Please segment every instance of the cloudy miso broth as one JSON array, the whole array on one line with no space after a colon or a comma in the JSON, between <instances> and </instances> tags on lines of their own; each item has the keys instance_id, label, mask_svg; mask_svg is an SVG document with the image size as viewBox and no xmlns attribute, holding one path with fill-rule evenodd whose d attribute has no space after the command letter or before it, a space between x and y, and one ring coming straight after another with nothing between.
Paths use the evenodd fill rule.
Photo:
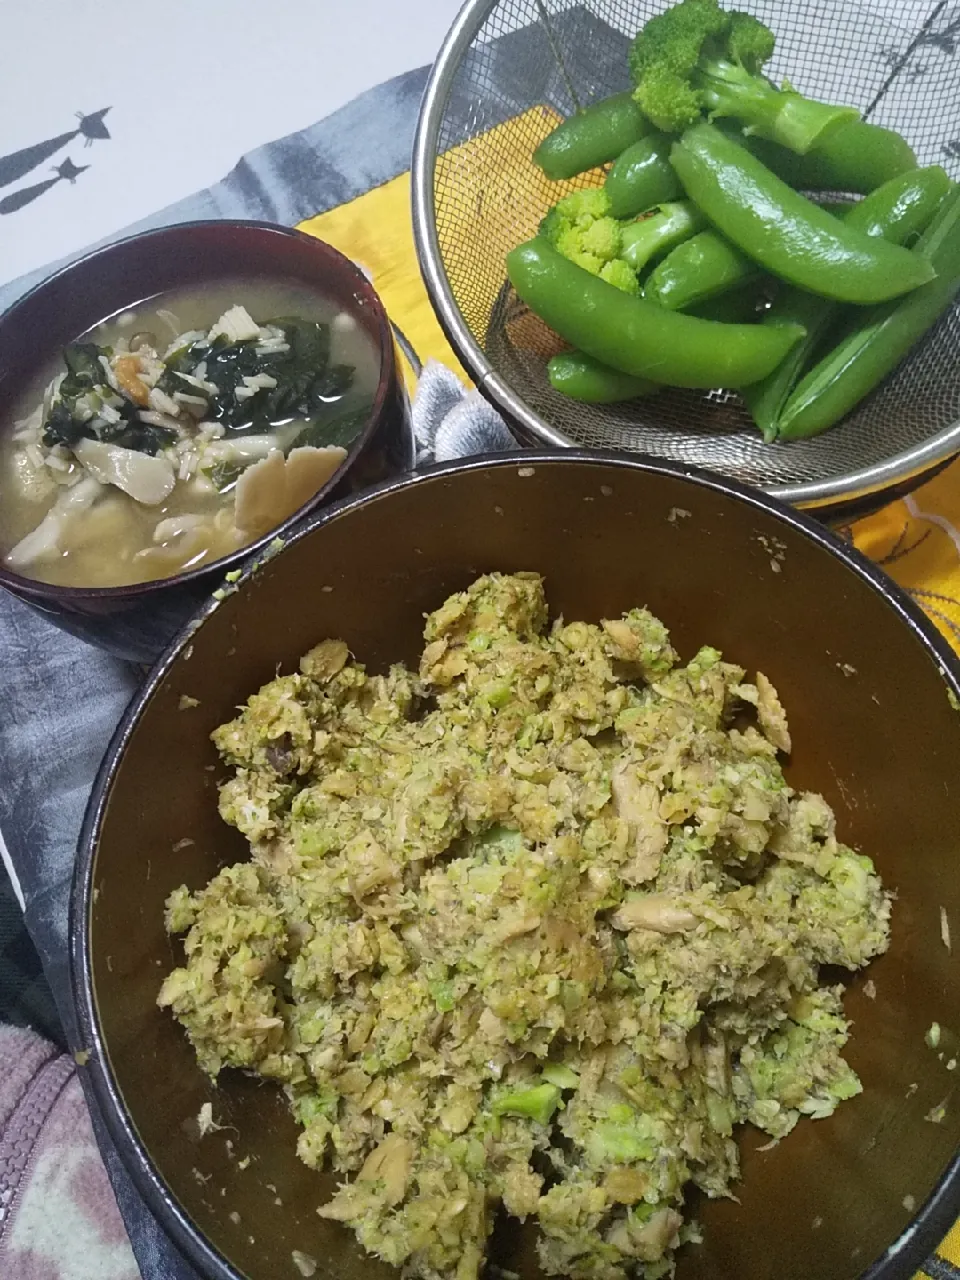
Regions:
<instances>
[{"instance_id":1,"label":"cloudy miso broth","mask_svg":"<svg viewBox=\"0 0 960 1280\"><path fill-rule=\"evenodd\" d=\"M0 552L6 567L24 576L61 586L110 587L158 579L211 563L264 536L310 499L342 465L350 445L369 418L380 375L380 351L354 318L308 288L293 283L238 279L158 296L101 323L55 356L14 408L14 429L0 444Z\"/></svg>"}]
</instances>

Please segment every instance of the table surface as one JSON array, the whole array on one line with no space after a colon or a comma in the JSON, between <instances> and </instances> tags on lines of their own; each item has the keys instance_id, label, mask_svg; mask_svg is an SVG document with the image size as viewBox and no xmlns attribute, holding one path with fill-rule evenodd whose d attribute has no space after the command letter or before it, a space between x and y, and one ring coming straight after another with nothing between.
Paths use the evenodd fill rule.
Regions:
<instances>
[{"instance_id":1,"label":"table surface","mask_svg":"<svg viewBox=\"0 0 960 1280\"><path fill-rule=\"evenodd\" d=\"M93 242L222 178L246 151L318 121L366 89L400 73L431 62L458 9L460 0L352 0L346 9L328 0L179 0L137 7L117 0L38 0L15 8L4 25L4 74L0 81L0 283ZM74 136L19 179L3 185L5 175L23 166L8 161L19 151L53 142L78 128L78 114L90 116L105 108L109 140ZM29 204L4 214L10 194L45 186Z\"/></svg>"}]
</instances>

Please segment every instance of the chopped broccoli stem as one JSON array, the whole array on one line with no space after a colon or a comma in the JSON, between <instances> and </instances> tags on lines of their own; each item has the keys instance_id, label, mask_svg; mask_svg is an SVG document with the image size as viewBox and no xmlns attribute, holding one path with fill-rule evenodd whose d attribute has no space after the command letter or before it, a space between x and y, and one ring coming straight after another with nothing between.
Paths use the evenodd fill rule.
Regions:
<instances>
[{"instance_id":1,"label":"chopped broccoli stem","mask_svg":"<svg viewBox=\"0 0 960 1280\"><path fill-rule=\"evenodd\" d=\"M506 1115L532 1119L543 1126L549 1123L560 1102L561 1096L560 1088L553 1084L546 1082L535 1086L516 1090L501 1096L493 1102L493 1113L498 1116Z\"/></svg>"},{"instance_id":2,"label":"chopped broccoli stem","mask_svg":"<svg viewBox=\"0 0 960 1280\"><path fill-rule=\"evenodd\" d=\"M562 1089L576 1089L580 1081L579 1075L572 1069L564 1064L554 1063L547 1063L542 1070L543 1078L550 1084Z\"/></svg>"},{"instance_id":3,"label":"chopped broccoli stem","mask_svg":"<svg viewBox=\"0 0 960 1280\"><path fill-rule=\"evenodd\" d=\"M639 272L656 257L667 252L700 230L703 225L703 220L697 209L688 201L663 204L626 225L623 230L621 240L621 256L634 272Z\"/></svg>"},{"instance_id":4,"label":"chopped broccoli stem","mask_svg":"<svg viewBox=\"0 0 960 1280\"><path fill-rule=\"evenodd\" d=\"M599 1165L611 1163L627 1164L654 1159L657 1153L656 1144L644 1130L643 1125L628 1122L602 1121L597 1123L587 1139L587 1149L592 1160Z\"/></svg>"},{"instance_id":5,"label":"chopped broccoli stem","mask_svg":"<svg viewBox=\"0 0 960 1280\"><path fill-rule=\"evenodd\" d=\"M694 76L694 81L700 89L702 102L712 117L733 117L743 125L747 134L767 138L799 154L804 154L831 132L859 118L856 109L820 103L791 90L778 90L764 78L750 73L734 62L717 59L705 62Z\"/></svg>"}]
</instances>

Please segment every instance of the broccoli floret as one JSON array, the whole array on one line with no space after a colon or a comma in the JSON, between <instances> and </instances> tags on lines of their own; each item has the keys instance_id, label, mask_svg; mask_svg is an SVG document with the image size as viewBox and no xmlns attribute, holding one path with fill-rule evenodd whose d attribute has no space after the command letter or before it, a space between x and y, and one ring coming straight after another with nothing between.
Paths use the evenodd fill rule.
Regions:
<instances>
[{"instance_id":1,"label":"broccoli floret","mask_svg":"<svg viewBox=\"0 0 960 1280\"><path fill-rule=\"evenodd\" d=\"M659 128L668 133L679 133L697 122L702 116L703 94L691 84L686 74L679 73L667 64L652 67L645 73L635 92L635 97L642 110Z\"/></svg>"},{"instance_id":2,"label":"broccoli floret","mask_svg":"<svg viewBox=\"0 0 960 1280\"><path fill-rule=\"evenodd\" d=\"M599 272L600 278L617 288L628 293L638 294L640 290L639 282L636 274L628 264L620 258L604 263Z\"/></svg>"},{"instance_id":3,"label":"broccoli floret","mask_svg":"<svg viewBox=\"0 0 960 1280\"><path fill-rule=\"evenodd\" d=\"M730 59L745 69L758 73L773 55L775 44L775 34L762 22L751 14L734 11L730 16L730 23L726 38L727 49Z\"/></svg>"},{"instance_id":4,"label":"broccoli floret","mask_svg":"<svg viewBox=\"0 0 960 1280\"><path fill-rule=\"evenodd\" d=\"M610 263L620 255L622 233L620 223L612 217L603 217L595 221L582 231L584 251L594 254L605 263Z\"/></svg>"},{"instance_id":5,"label":"broccoli floret","mask_svg":"<svg viewBox=\"0 0 960 1280\"><path fill-rule=\"evenodd\" d=\"M561 214L558 206L553 206L541 221L539 227L539 233L556 246L559 237L570 224L568 220Z\"/></svg>"},{"instance_id":6,"label":"broccoli floret","mask_svg":"<svg viewBox=\"0 0 960 1280\"><path fill-rule=\"evenodd\" d=\"M722 36L729 27L730 16L721 10L716 0L684 0L649 20L634 39L628 57L630 73L637 86L649 71L656 68L684 79L694 71L700 59L703 43L712 36Z\"/></svg>"},{"instance_id":7,"label":"broccoli floret","mask_svg":"<svg viewBox=\"0 0 960 1280\"><path fill-rule=\"evenodd\" d=\"M562 200L543 218L539 232L566 258L582 268L627 292L636 293L640 290L635 272L620 256L623 245L623 224L611 216L609 198L602 188L574 192Z\"/></svg>"},{"instance_id":8,"label":"broccoli floret","mask_svg":"<svg viewBox=\"0 0 960 1280\"><path fill-rule=\"evenodd\" d=\"M815 102L788 88L778 89L760 73L774 52L775 38L771 30L750 14L723 11L716 0L682 0L649 21L634 39L628 59L635 86L635 99L651 121L666 132L681 132L702 117L731 117L743 124L745 132L768 138L803 155L826 133L859 116L854 109Z\"/></svg>"},{"instance_id":9,"label":"broccoli floret","mask_svg":"<svg viewBox=\"0 0 960 1280\"><path fill-rule=\"evenodd\" d=\"M559 253L592 274L599 275L604 263L599 257L584 248L584 234L578 227L566 225L553 242Z\"/></svg>"},{"instance_id":10,"label":"broccoli floret","mask_svg":"<svg viewBox=\"0 0 960 1280\"><path fill-rule=\"evenodd\" d=\"M570 222L579 226L588 225L594 220L606 217L610 214L610 199L604 188L591 188L573 192L558 202L556 209L559 214Z\"/></svg>"}]
</instances>

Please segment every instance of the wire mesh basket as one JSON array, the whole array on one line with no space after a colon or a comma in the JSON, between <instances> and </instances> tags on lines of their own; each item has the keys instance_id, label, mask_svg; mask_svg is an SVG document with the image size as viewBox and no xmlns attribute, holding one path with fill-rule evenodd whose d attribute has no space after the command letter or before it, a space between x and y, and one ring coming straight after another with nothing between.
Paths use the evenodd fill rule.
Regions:
<instances>
[{"instance_id":1,"label":"wire mesh basket","mask_svg":"<svg viewBox=\"0 0 960 1280\"><path fill-rule=\"evenodd\" d=\"M663 0L468 0L444 43L425 92L414 150L413 211L418 253L428 291L448 338L479 387L516 425L523 437L552 445L607 448L640 452L719 471L804 507L851 502L916 481L960 449L960 307L956 304L895 373L839 425L816 439L765 445L734 393L666 390L648 400L598 406L575 403L551 389L545 365L559 341L519 300L506 282L504 255L533 234L547 208L576 186L599 184L600 172L562 183L550 183L532 162L533 150L563 116L628 86L626 49L635 30L666 5ZM778 43L769 73L811 96L857 106L869 120L904 133L922 164L941 163L955 179L960 175L960 0L748 0L743 6L774 28Z\"/></svg>"}]
</instances>

